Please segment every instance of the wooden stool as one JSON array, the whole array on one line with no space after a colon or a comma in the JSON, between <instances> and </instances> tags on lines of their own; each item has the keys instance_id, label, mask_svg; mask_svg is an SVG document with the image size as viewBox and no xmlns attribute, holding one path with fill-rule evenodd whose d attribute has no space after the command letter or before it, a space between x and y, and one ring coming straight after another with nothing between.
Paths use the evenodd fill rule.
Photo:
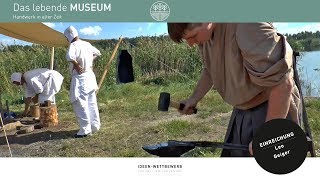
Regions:
<instances>
[{"instance_id":1,"label":"wooden stool","mask_svg":"<svg viewBox=\"0 0 320 180\"><path fill-rule=\"evenodd\" d=\"M50 104L50 106L46 107L40 107L40 123L42 127L46 127L57 126L58 124L58 117L57 106L54 104Z\"/></svg>"}]
</instances>

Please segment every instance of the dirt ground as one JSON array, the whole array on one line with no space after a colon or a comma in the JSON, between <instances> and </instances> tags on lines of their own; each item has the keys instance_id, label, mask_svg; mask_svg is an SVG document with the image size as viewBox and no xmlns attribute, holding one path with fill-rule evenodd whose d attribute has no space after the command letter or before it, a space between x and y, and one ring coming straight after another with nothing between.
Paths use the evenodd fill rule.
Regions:
<instances>
[{"instance_id":1,"label":"dirt ground","mask_svg":"<svg viewBox=\"0 0 320 180\"><path fill-rule=\"evenodd\" d=\"M73 139L73 135L77 132L77 128L73 129L74 124L66 122L61 122L55 127L51 127L35 128L34 131L24 134L17 134L17 130L13 129L6 132L7 137L9 142L12 153L14 157L24 157L31 152L24 151L26 150L29 151L33 149L36 150L41 150L41 145L42 145L48 142L52 142L58 140ZM3 130L0 134L0 157L9 157L10 155L8 146L5 137ZM40 124L29 120L32 118L25 118L21 119L15 119L20 121L23 125L35 125ZM5 122L6 125L9 122Z\"/></svg>"}]
</instances>

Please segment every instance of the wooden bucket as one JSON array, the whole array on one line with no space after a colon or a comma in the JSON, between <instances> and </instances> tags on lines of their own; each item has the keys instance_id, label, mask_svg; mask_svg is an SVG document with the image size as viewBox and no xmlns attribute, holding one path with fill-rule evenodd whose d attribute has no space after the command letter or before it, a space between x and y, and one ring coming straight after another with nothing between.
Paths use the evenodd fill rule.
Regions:
<instances>
[{"instance_id":1,"label":"wooden bucket","mask_svg":"<svg viewBox=\"0 0 320 180\"><path fill-rule=\"evenodd\" d=\"M31 105L30 108L30 115L36 119L39 119L40 117L40 108L39 104L33 104L35 105Z\"/></svg>"},{"instance_id":2,"label":"wooden bucket","mask_svg":"<svg viewBox=\"0 0 320 180\"><path fill-rule=\"evenodd\" d=\"M46 127L57 126L58 124L58 114L56 105L52 104L51 106L47 107L40 107L40 123L42 127Z\"/></svg>"}]
</instances>

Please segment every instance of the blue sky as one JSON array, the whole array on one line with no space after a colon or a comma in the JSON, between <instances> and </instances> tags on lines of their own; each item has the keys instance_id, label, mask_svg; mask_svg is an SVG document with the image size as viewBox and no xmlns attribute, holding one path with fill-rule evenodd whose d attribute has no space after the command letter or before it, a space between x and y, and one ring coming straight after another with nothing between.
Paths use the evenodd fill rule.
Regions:
<instances>
[{"instance_id":1,"label":"blue sky","mask_svg":"<svg viewBox=\"0 0 320 180\"><path fill-rule=\"evenodd\" d=\"M101 22L79 23L80 22L70 23L58 22L56 23L43 23L46 25L54 29L63 33L66 28L71 25L75 27L78 30L80 38L91 39L110 39L114 38L118 39L121 35L125 37L150 36L167 34L167 27L166 23L111 23ZM5 45L18 44L30 44L23 41L17 40L0 34L0 42Z\"/></svg>"},{"instance_id":2,"label":"blue sky","mask_svg":"<svg viewBox=\"0 0 320 180\"><path fill-rule=\"evenodd\" d=\"M122 35L125 37L131 37L156 35L160 35L167 34L167 28L166 23L113 23L96 22L84 23L71 23L58 22L54 23L43 23L48 26L58 31L63 32L68 26L73 25L79 32L80 38L91 39L106 39L117 38ZM311 31L313 32L320 31L320 23L274 23L275 27L277 28L280 33L287 33L292 34L304 31ZM5 45L18 44L30 44L25 42L18 40L2 35L0 35L0 42Z\"/></svg>"},{"instance_id":3,"label":"blue sky","mask_svg":"<svg viewBox=\"0 0 320 180\"><path fill-rule=\"evenodd\" d=\"M98 22L96 23L93 22L89 23L44 23L48 26L58 31L63 32L67 27L71 25L75 27L79 31L80 37L90 39L106 39L117 38L122 35L125 37L134 37L144 35L142 36L155 35L161 35L167 33L167 29L166 23L108 23Z\"/></svg>"}]
</instances>

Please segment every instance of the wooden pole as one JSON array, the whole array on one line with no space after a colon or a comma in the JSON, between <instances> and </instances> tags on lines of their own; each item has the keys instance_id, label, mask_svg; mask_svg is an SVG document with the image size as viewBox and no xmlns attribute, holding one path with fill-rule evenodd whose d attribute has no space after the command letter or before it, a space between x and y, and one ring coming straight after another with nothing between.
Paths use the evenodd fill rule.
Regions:
<instances>
[{"instance_id":1,"label":"wooden pole","mask_svg":"<svg viewBox=\"0 0 320 180\"><path fill-rule=\"evenodd\" d=\"M2 104L2 93L0 89L0 107L1 115L0 113L1 117L4 117L4 112Z\"/></svg>"},{"instance_id":2,"label":"wooden pole","mask_svg":"<svg viewBox=\"0 0 320 180\"><path fill-rule=\"evenodd\" d=\"M50 66L50 70L53 70L54 60L54 47L52 47L51 50L51 59Z\"/></svg>"},{"instance_id":3,"label":"wooden pole","mask_svg":"<svg viewBox=\"0 0 320 180\"><path fill-rule=\"evenodd\" d=\"M10 117L9 113L10 115L9 102L7 99L6 102L6 110L8 117Z\"/></svg>"},{"instance_id":4,"label":"wooden pole","mask_svg":"<svg viewBox=\"0 0 320 180\"><path fill-rule=\"evenodd\" d=\"M103 74L99 82L98 89L96 92L97 95L105 78L109 68L114 57L120 44L122 40L122 36L120 36L118 42L115 47L112 54L110 59L109 60L108 64L107 64Z\"/></svg>"}]
</instances>

